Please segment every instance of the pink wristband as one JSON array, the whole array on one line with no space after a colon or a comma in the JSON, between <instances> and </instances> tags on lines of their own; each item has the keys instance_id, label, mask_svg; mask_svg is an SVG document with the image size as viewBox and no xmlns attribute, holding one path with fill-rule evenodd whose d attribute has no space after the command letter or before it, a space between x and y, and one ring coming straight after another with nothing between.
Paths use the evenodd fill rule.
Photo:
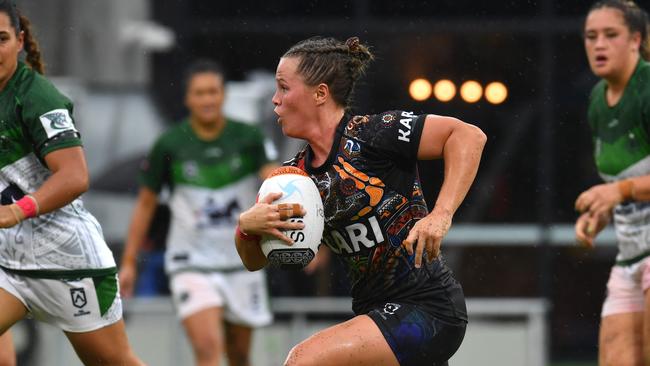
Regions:
<instances>
[{"instance_id":1,"label":"pink wristband","mask_svg":"<svg viewBox=\"0 0 650 366\"><path fill-rule=\"evenodd\" d=\"M25 219L31 218L37 216L39 212L39 208L35 198L30 195L25 196L14 203L19 207L23 214Z\"/></svg>"},{"instance_id":2,"label":"pink wristband","mask_svg":"<svg viewBox=\"0 0 650 366\"><path fill-rule=\"evenodd\" d=\"M241 230L239 226L237 226L236 229L236 234L241 240L258 242L261 240L261 236L257 235L247 234L242 231Z\"/></svg>"}]
</instances>

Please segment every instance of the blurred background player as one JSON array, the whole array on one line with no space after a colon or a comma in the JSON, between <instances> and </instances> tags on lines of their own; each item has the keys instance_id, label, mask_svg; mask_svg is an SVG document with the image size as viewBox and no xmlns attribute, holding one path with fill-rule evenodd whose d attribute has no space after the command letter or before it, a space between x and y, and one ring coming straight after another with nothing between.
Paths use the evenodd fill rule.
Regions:
<instances>
[{"instance_id":1,"label":"blurred background player","mask_svg":"<svg viewBox=\"0 0 650 366\"><path fill-rule=\"evenodd\" d=\"M158 139L144 164L140 178L141 187L131 221L120 271L122 291L125 296L132 296L136 275L136 258L149 226L162 188L166 186L171 192L169 203L172 215L165 259L166 272L170 277L170 287L176 309L192 345L197 365L218 365L225 348L230 366L249 366L249 351L252 333L252 328L269 324L272 318L268 307L265 277L262 272L248 273L237 255L232 236L239 213L254 202L259 182L274 165L271 161L273 152L265 151L265 139L257 128L225 117L222 111L225 93L224 86L224 74L220 66L213 61L201 60L190 66L185 76L186 88L185 102L190 116L169 130Z\"/></svg>"},{"instance_id":2,"label":"blurred background player","mask_svg":"<svg viewBox=\"0 0 650 366\"><path fill-rule=\"evenodd\" d=\"M42 76L44 68L38 45L33 37L28 19L20 15L12 1L0 0L0 196L0 334L5 333L12 325L29 315L63 330L80 358L86 365L141 365L130 349L122 320L122 307L117 285L117 277L114 259L103 238L99 224L78 199L87 189L89 179L82 144L72 118L72 103ZM15 363L9 334L2 336L0 356L5 364ZM26 64L17 60L22 49L26 51Z\"/></svg>"},{"instance_id":3,"label":"blurred background player","mask_svg":"<svg viewBox=\"0 0 650 366\"><path fill-rule=\"evenodd\" d=\"M478 128L454 118L431 115L414 115L410 112L392 111L374 115L351 116L348 110L355 84L373 58L369 50L355 36L344 43L334 39L317 37L300 42L289 49L280 60L276 72L277 89L272 101L284 135L305 140L309 143L288 163L306 171L316 183L323 197L326 224L323 241L347 263L351 280L355 318L319 332L294 347L287 358L285 365L445 365L463 341L467 319L464 296L461 287L440 255L440 243L449 230L453 215L465 196L476 174L486 137ZM257 270L266 266L266 259L260 248L258 235L272 235L291 243L281 230L300 228L301 224L284 221L273 201L280 197L282 193L269 195L241 215L236 238L238 250L247 268ZM429 212L423 196L416 165L419 159L445 158L445 178L433 209Z\"/></svg>"},{"instance_id":4,"label":"blurred background player","mask_svg":"<svg viewBox=\"0 0 650 366\"><path fill-rule=\"evenodd\" d=\"M592 90L588 112L595 147L594 156L599 173L606 183L592 187L581 194L575 204L581 214L575 225L576 235L580 243L592 248L594 238L609 222L613 214L619 251L607 285L607 296L603 305L599 345L599 364L604 365L650 365L650 294L647 290L650 286L650 156L650 65L646 61L648 57L648 14L632 1L620 0L606 0L595 3L588 13L584 27L585 48L591 69L601 80Z\"/></svg>"}]
</instances>

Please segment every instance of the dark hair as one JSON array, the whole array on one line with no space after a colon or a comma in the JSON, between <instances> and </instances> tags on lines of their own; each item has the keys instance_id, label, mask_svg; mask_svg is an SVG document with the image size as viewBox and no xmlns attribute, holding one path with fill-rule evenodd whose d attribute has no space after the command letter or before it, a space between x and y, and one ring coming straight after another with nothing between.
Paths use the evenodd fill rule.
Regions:
<instances>
[{"instance_id":1,"label":"dark hair","mask_svg":"<svg viewBox=\"0 0 650 366\"><path fill-rule=\"evenodd\" d=\"M221 65L217 62L213 60L209 59L198 59L190 64L186 69L184 75L183 81L185 91L188 88L191 80L195 75L202 73L212 73L221 76L225 80L226 76L224 70Z\"/></svg>"},{"instance_id":2,"label":"dark hair","mask_svg":"<svg viewBox=\"0 0 650 366\"><path fill-rule=\"evenodd\" d=\"M346 108L351 104L354 87L359 78L364 74L367 67L374 57L367 46L360 44L359 37L353 37L344 42L331 38L314 37L302 41L294 45L282 57L299 57L298 73L302 75L307 85L313 86L323 83L327 84L334 100L337 104Z\"/></svg>"},{"instance_id":3,"label":"dark hair","mask_svg":"<svg viewBox=\"0 0 650 366\"><path fill-rule=\"evenodd\" d=\"M609 8L616 9L622 12L624 20L630 32L630 33L639 32L641 36L641 42L639 51L642 58L648 60L650 57L650 46L648 36L650 24L647 12L641 8L632 0L601 0L592 5L589 11L589 13L595 10L603 8Z\"/></svg>"},{"instance_id":4,"label":"dark hair","mask_svg":"<svg viewBox=\"0 0 650 366\"><path fill-rule=\"evenodd\" d=\"M30 21L25 16L21 15L12 0L0 0L0 13L4 13L8 15L11 26L15 29L15 33L18 38L21 31L24 33L24 44L23 48L26 53L26 63L33 69L42 75L45 69L45 65L41 53L39 45L33 35Z\"/></svg>"}]
</instances>

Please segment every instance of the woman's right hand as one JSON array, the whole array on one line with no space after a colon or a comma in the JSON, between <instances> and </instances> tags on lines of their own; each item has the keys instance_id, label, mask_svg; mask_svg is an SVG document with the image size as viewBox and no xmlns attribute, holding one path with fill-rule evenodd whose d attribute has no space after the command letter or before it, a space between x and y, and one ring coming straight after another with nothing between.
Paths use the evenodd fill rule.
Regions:
<instances>
[{"instance_id":1,"label":"woman's right hand","mask_svg":"<svg viewBox=\"0 0 650 366\"><path fill-rule=\"evenodd\" d=\"M576 241L581 245L589 248L593 248L594 244L593 242L596 236L607 226L611 219L611 215L608 211L603 213L595 213L588 211L578 217L575 226Z\"/></svg>"},{"instance_id":2,"label":"woman's right hand","mask_svg":"<svg viewBox=\"0 0 650 366\"><path fill-rule=\"evenodd\" d=\"M127 264L123 263L121 266L118 277L119 277L120 293L123 298L128 298L132 297L134 292L135 284L137 277L137 269L135 264Z\"/></svg>"},{"instance_id":3,"label":"woman's right hand","mask_svg":"<svg viewBox=\"0 0 650 366\"><path fill-rule=\"evenodd\" d=\"M239 227L242 232L251 235L269 235L284 241L289 245L293 244L293 240L284 234L282 231L293 230L299 230L305 227L302 222L293 222L288 218L295 217L302 217L307 213L301 205L284 203L278 204L273 204L273 202L282 197L282 193L270 193L249 209L242 213L239 217Z\"/></svg>"},{"instance_id":4,"label":"woman's right hand","mask_svg":"<svg viewBox=\"0 0 650 366\"><path fill-rule=\"evenodd\" d=\"M20 223L17 216L22 214L20 213L9 205L0 205L0 229L5 228L10 228Z\"/></svg>"}]
</instances>

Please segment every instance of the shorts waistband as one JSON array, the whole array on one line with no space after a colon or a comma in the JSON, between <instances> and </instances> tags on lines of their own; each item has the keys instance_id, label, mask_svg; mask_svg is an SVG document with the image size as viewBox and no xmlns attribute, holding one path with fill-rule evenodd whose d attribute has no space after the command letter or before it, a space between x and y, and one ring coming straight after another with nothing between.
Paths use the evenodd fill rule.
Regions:
<instances>
[{"instance_id":1,"label":"shorts waistband","mask_svg":"<svg viewBox=\"0 0 650 366\"><path fill-rule=\"evenodd\" d=\"M226 273L245 272L249 271L243 267L219 268L212 268L190 267L185 267L187 268L182 268L174 270L169 272L168 275L171 276L178 274L190 272L195 272L208 274L211 273Z\"/></svg>"},{"instance_id":2,"label":"shorts waistband","mask_svg":"<svg viewBox=\"0 0 650 366\"><path fill-rule=\"evenodd\" d=\"M638 202L627 201L627 202L622 203L615 207L614 212L616 214L623 215L627 215L636 212L644 210L650 208L650 201L646 201Z\"/></svg>"},{"instance_id":3,"label":"shorts waistband","mask_svg":"<svg viewBox=\"0 0 650 366\"><path fill-rule=\"evenodd\" d=\"M634 257L628 259L616 261L615 265L617 266L621 266L623 267L632 265L637 263L641 261L647 257L650 256L650 250L647 251L642 253Z\"/></svg>"},{"instance_id":4,"label":"shorts waistband","mask_svg":"<svg viewBox=\"0 0 650 366\"><path fill-rule=\"evenodd\" d=\"M72 280L84 278L109 276L117 274L117 268L115 267L96 269L61 270L46 270L48 269L40 270L21 270L9 268L0 265L1 269L8 273L31 278L66 280Z\"/></svg>"}]
</instances>

